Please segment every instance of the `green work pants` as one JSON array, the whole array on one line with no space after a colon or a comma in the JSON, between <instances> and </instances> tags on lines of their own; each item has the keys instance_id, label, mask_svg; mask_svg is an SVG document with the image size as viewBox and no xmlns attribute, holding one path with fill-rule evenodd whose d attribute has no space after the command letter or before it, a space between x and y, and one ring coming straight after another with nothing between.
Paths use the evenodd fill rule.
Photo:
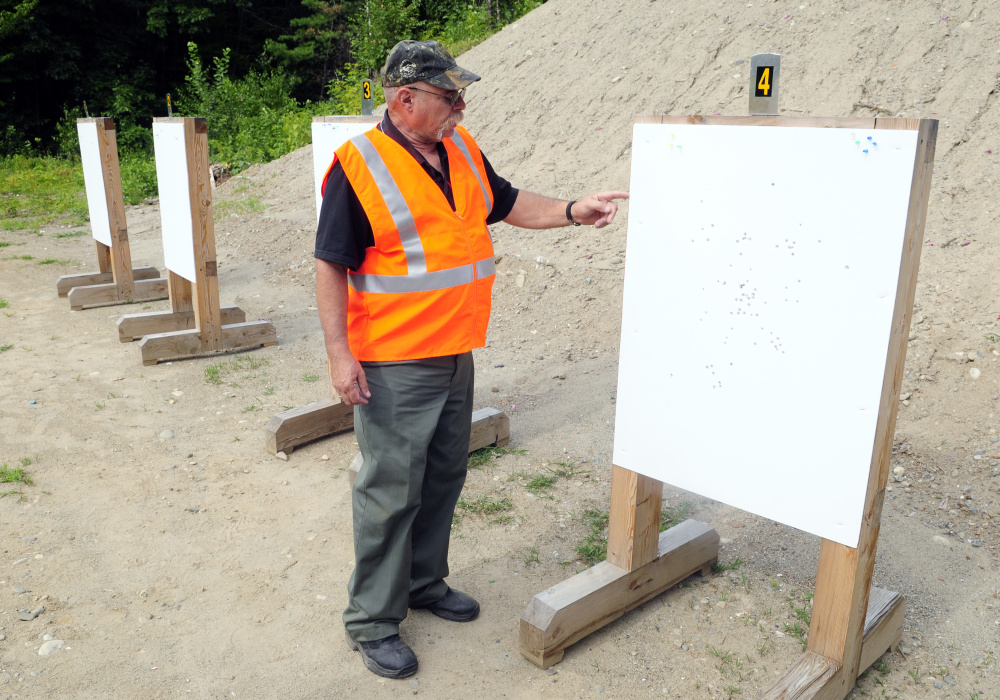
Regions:
<instances>
[{"instance_id":1,"label":"green work pants","mask_svg":"<svg viewBox=\"0 0 1000 700\"><path fill-rule=\"evenodd\" d=\"M471 353L400 363L363 363L371 396L367 405L355 406L355 432L363 459L352 493L355 567L348 584L349 602L343 616L346 630L355 641L374 641L397 633L409 607L425 606L442 598L449 589L444 579L448 574L447 558L453 514L466 477L474 387L474 370Z\"/></svg>"}]
</instances>

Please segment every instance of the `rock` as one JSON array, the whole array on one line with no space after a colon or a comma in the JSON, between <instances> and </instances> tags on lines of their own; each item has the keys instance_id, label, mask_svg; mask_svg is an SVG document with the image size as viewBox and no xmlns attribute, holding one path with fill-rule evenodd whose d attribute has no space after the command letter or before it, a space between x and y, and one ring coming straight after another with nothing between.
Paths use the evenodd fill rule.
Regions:
<instances>
[{"instance_id":1,"label":"rock","mask_svg":"<svg viewBox=\"0 0 1000 700\"><path fill-rule=\"evenodd\" d=\"M47 656L63 648L65 644L64 640L54 639L43 643L38 651L38 656Z\"/></svg>"},{"instance_id":2,"label":"rock","mask_svg":"<svg viewBox=\"0 0 1000 700\"><path fill-rule=\"evenodd\" d=\"M515 278L515 286L519 288L524 287L525 281L525 274L518 274Z\"/></svg>"},{"instance_id":3,"label":"rock","mask_svg":"<svg viewBox=\"0 0 1000 700\"><path fill-rule=\"evenodd\" d=\"M279 459L284 461L288 461L288 455L283 451L278 451L275 456Z\"/></svg>"},{"instance_id":4,"label":"rock","mask_svg":"<svg viewBox=\"0 0 1000 700\"><path fill-rule=\"evenodd\" d=\"M932 538L934 542L936 542L947 545L951 542L945 537L940 535L936 535Z\"/></svg>"},{"instance_id":5,"label":"rock","mask_svg":"<svg viewBox=\"0 0 1000 700\"><path fill-rule=\"evenodd\" d=\"M329 461L329 459L330 459L328 455L325 454L320 457L321 462L322 461Z\"/></svg>"},{"instance_id":6,"label":"rock","mask_svg":"<svg viewBox=\"0 0 1000 700\"><path fill-rule=\"evenodd\" d=\"M897 476L902 476L905 474L905 470L902 466L898 466L893 469L893 474Z\"/></svg>"},{"instance_id":7,"label":"rock","mask_svg":"<svg viewBox=\"0 0 1000 700\"><path fill-rule=\"evenodd\" d=\"M957 683L956 682L953 676L949 675L944 678L944 682L949 685L954 685Z\"/></svg>"},{"instance_id":8,"label":"rock","mask_svg":"<svg viewBox=\"0 0 1000 700\"><path fill-rule=\"evenodd\" d=\"M166 440L174 438L175 435L173 430L169 429L165 429L167 430L162 431L159 436L161 440Z\"/></svg>"},{"instance_id":9,"label":"rock","mask_svg":"<svg viewBox=\"0 0 1000 700\"><path fill-rule=\"evenodd\" d=\"M16 594L23 594L27 592L26 589L23 588L19 586L13 586L12 589Z\"/></svg>"},{"instance_id":10,"label":"rock","mask_svg":"<svg viewBox=\"0 0 1000 700\"><path fill-rule=\"evenodd\" d=\"M612 264L619 264L623 263L622 258L618 257L612 257L609 262Z\"/></svg>"},{"instance_id":11,"label":"rock","mask_svg":"<svg viewBox=\"0 0 1000 700\"><path fill-rule=\"evenodd\" d=\"M499 387L494 385L495 386L491 386L491 392L496 393L500 392L499 391Z\"/></svg>"},{"instance_id":12,"label":"rock","mask_svg":"<svg viewBox=\"0 0 1000 700\"><path fill-rule=\"evenodd\" d=\"M981 375L981 371L977 368L972 368L969 370L969 374L972 379L978 379Z\"/></svg>"},{"instance_id":13,"label":"rock","mask_svg":"<svg viewBox=\"0 0 1000 700\"><path fill-rule=\"evenodd\" d=\"M18 615L19 619L23 621L31 621L37 618L40 614L44 612L44 608L45 607L41 606L31 611L23 610L19 610Z\"/></svg>"}]
</instances>

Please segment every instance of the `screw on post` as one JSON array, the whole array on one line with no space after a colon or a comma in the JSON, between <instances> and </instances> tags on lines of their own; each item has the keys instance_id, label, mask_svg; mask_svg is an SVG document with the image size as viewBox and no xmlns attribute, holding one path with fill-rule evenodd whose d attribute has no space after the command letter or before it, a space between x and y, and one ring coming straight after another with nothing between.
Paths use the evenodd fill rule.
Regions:
<instances>
[{"instance_id":1,"label":"screw on post","mask_svg":"<svg viewBox=\"0 0 1000 700\"><path fill-rule=\"evenodd\" d=\"M172 117L172 108L171 97L170 93L166 93L166 98L168 113L168 117Z\"/></svg>"}]
</instances>

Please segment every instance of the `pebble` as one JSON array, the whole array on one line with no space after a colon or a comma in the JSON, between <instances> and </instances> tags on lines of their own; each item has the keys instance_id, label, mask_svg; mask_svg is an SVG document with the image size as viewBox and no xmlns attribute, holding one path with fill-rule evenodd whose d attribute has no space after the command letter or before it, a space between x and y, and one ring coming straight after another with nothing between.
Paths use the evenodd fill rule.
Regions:
<instances>
[{"instance_id":1,"label":"pebble","mask_svg":"<svg viewBox=\"0 0 1000 700\"><path fill-rule=\"evenodd\" d=\"M13 586L12 589L16 594L23 594L27 592L27 590L19 586Z\"/></svg>"},{"instance_id":2,"label":"pebble","mask_svg":"<svg viewBox=\"0 0 1000 700\"><path fill-rule=\"evenodd\" d=\"M4 634L0 634L0 641L4 641L6 638Z\"/></svg>"},{"instance_id":3,"label":"pebble","mask_svg":"<svg viewBox=\"0 0 1000 700\"><path fill-rule=\"evenodd\" d=\"M276 457L281 460L286 461L288 461L288 456L284 451L280 451L276 453Z\"/></svg>"},{"instance_id":4,"label":"pebble","mask_svg":"<svg viewBox=\"0 0 1000 700\"><path fill-rule=\"evenodd\" d=\"M54 639L43 643L38 651L38 656L47 656L63 648L65 644L64 640Z\"/></svg>"},{"instance_id":5,"label":"pebble","mask_svg":"<svg viewBox=\"0 0 1000 700\"><path fill-rule=\"evenodd\" d=\"M601 685L598 685L594 687L594 689L595 693L599 694L603 694L605 691L605 686Z\"/></svg>"},{"instance_id":6,"label":"pebble","mask_svg":"<svg viewBox=\"0 0 1000 700\"><path fill-rule=\"evenodd\" d=\"M329 459L330 459L328 455L325 454L320 457L321 461L329 461Z\"/></svg>"},{"instance_id":7,"label":"pebble","mask_svg":"<svg viewBox=\"0 0 1000 700\"><path fill-rule=\"evenodd\" d=\"M410 680L409 683L410 687L414 688L418 688L419 684L418 680Z\"/></svg>"},{"instance_id":8,"label":"pebble","mask_svg":"<svg viewBox=\"0 0 1000 700\"><path fill-rule=\"evenodd\" d=\"M944 682L949 685L955 685L956 683L955 679L953 676L949 675L944 678Z\"/></svg>"},{"instance_id":9,"label":"pebble","mask_svg":"<svg viewBox=\"0 0 1000 700\"><path fill-rule=\"evenodd\" d=\"M946 537L940 535L936 535L933 537L933 541L943 544L948 545L951 543Z\"/></svg>"},{"instance_id":10,"label":"pebble","mask_svg":"<svg viewBox=\"0 0 1000 700\"><path fill-rule=\"evenodd\" d=\"M901 476L905 474L905 469L901 466L896 466L893 471L894 475L899 476Z\"/></svg>"},{"instance_id":11,"label":"pebble","mask_svg":"<svg viewBox=\"0 0 1000 700\"><path fill-rule=\"evenodd\" d=\"M977 368L973 368L969 370L969 374L972 379L978 379L981 375L981 371Z\"/></svg>"},{"instance_id":12,"label":"pebble","mask_svg":"<svg viewBox=\"0 0 1000 700\"><path fill-rule=\"evenodd\" d=\"M611 258L609 262L612 264L618 264L622 263L622 259L619 257L613 257L615 258Z\"/></svg>"},{"instance_id":13,"label":"pebble","mask_svg":"<svg viewBox=\"0 0 1000 700\"><path fill-rule=\"evenodd\" d=\"M166 429L159 434L160 439L166 440L174 438L174 431L170 429Z\"/></svg>"},{"instance_id":14,"label":"pebble","mask_svg":"<svg viewBox=\"0 0 1000 700\"><path fill-rule=\"evenodd\" d=\"M38 608L29 612L25 610L19 611L18 615L20 620L25 621L31 621L37 618L40 614L44 612L45 610L43 606L39 606Z\"/></svg>"},{"instance_id":15,"label":"pebble","mask_svg":"<svg viewBox=\"0 0 1000 700\"><path fill-rule=\"evenodd\" d=\"M505 365L502 363L496 363L498 364L494 364L494 368L503 368Z\"/></svg>"},{"instance_id":16,"label":"pebble","mask_svg":"<svg viewBox=\"0 0 1000 700\"><path fill-rule=\"evenodd\" d=\"M496 393L500 392L499 391L499 387L494 385L495 386L491 386L491 392Z\"/></svg>"}]
</instances>

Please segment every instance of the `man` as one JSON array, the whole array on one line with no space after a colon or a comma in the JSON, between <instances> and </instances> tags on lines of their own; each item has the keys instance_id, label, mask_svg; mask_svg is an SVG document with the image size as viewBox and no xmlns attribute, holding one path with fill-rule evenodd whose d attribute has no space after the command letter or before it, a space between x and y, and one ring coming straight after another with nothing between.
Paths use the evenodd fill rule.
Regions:
<instances>
[{"instance_id":1,"label":"man","mask_svg":"<svg viewBox=\"0 0 1000 700\"><path fill-rule=\"evenodd\" d=\"M612 222L624 192L601 192L572 203L516 190L495 172L468 132L461 127L465 88L480 77L462 68L442 45L433 41L401 41L390 53L381 74L388 109L380 125L339 148L326 178L317 238L317 302L324 331L332 387L345 404L355 406L355 431L364 461L352 491L355 568L348 585L350 601L343 615L348 641L373 673L393 679L415 674L418 659L397 633L408 608L423 608L449 621L466 622L478 617L479 604L470 596L450 588L445 581L452 516L465 480L473 398L473 349L484 346L495 270L494 255L487 225L501 220L530 229L586 224L602 227Z\"/></svg>"}]
</instances>

